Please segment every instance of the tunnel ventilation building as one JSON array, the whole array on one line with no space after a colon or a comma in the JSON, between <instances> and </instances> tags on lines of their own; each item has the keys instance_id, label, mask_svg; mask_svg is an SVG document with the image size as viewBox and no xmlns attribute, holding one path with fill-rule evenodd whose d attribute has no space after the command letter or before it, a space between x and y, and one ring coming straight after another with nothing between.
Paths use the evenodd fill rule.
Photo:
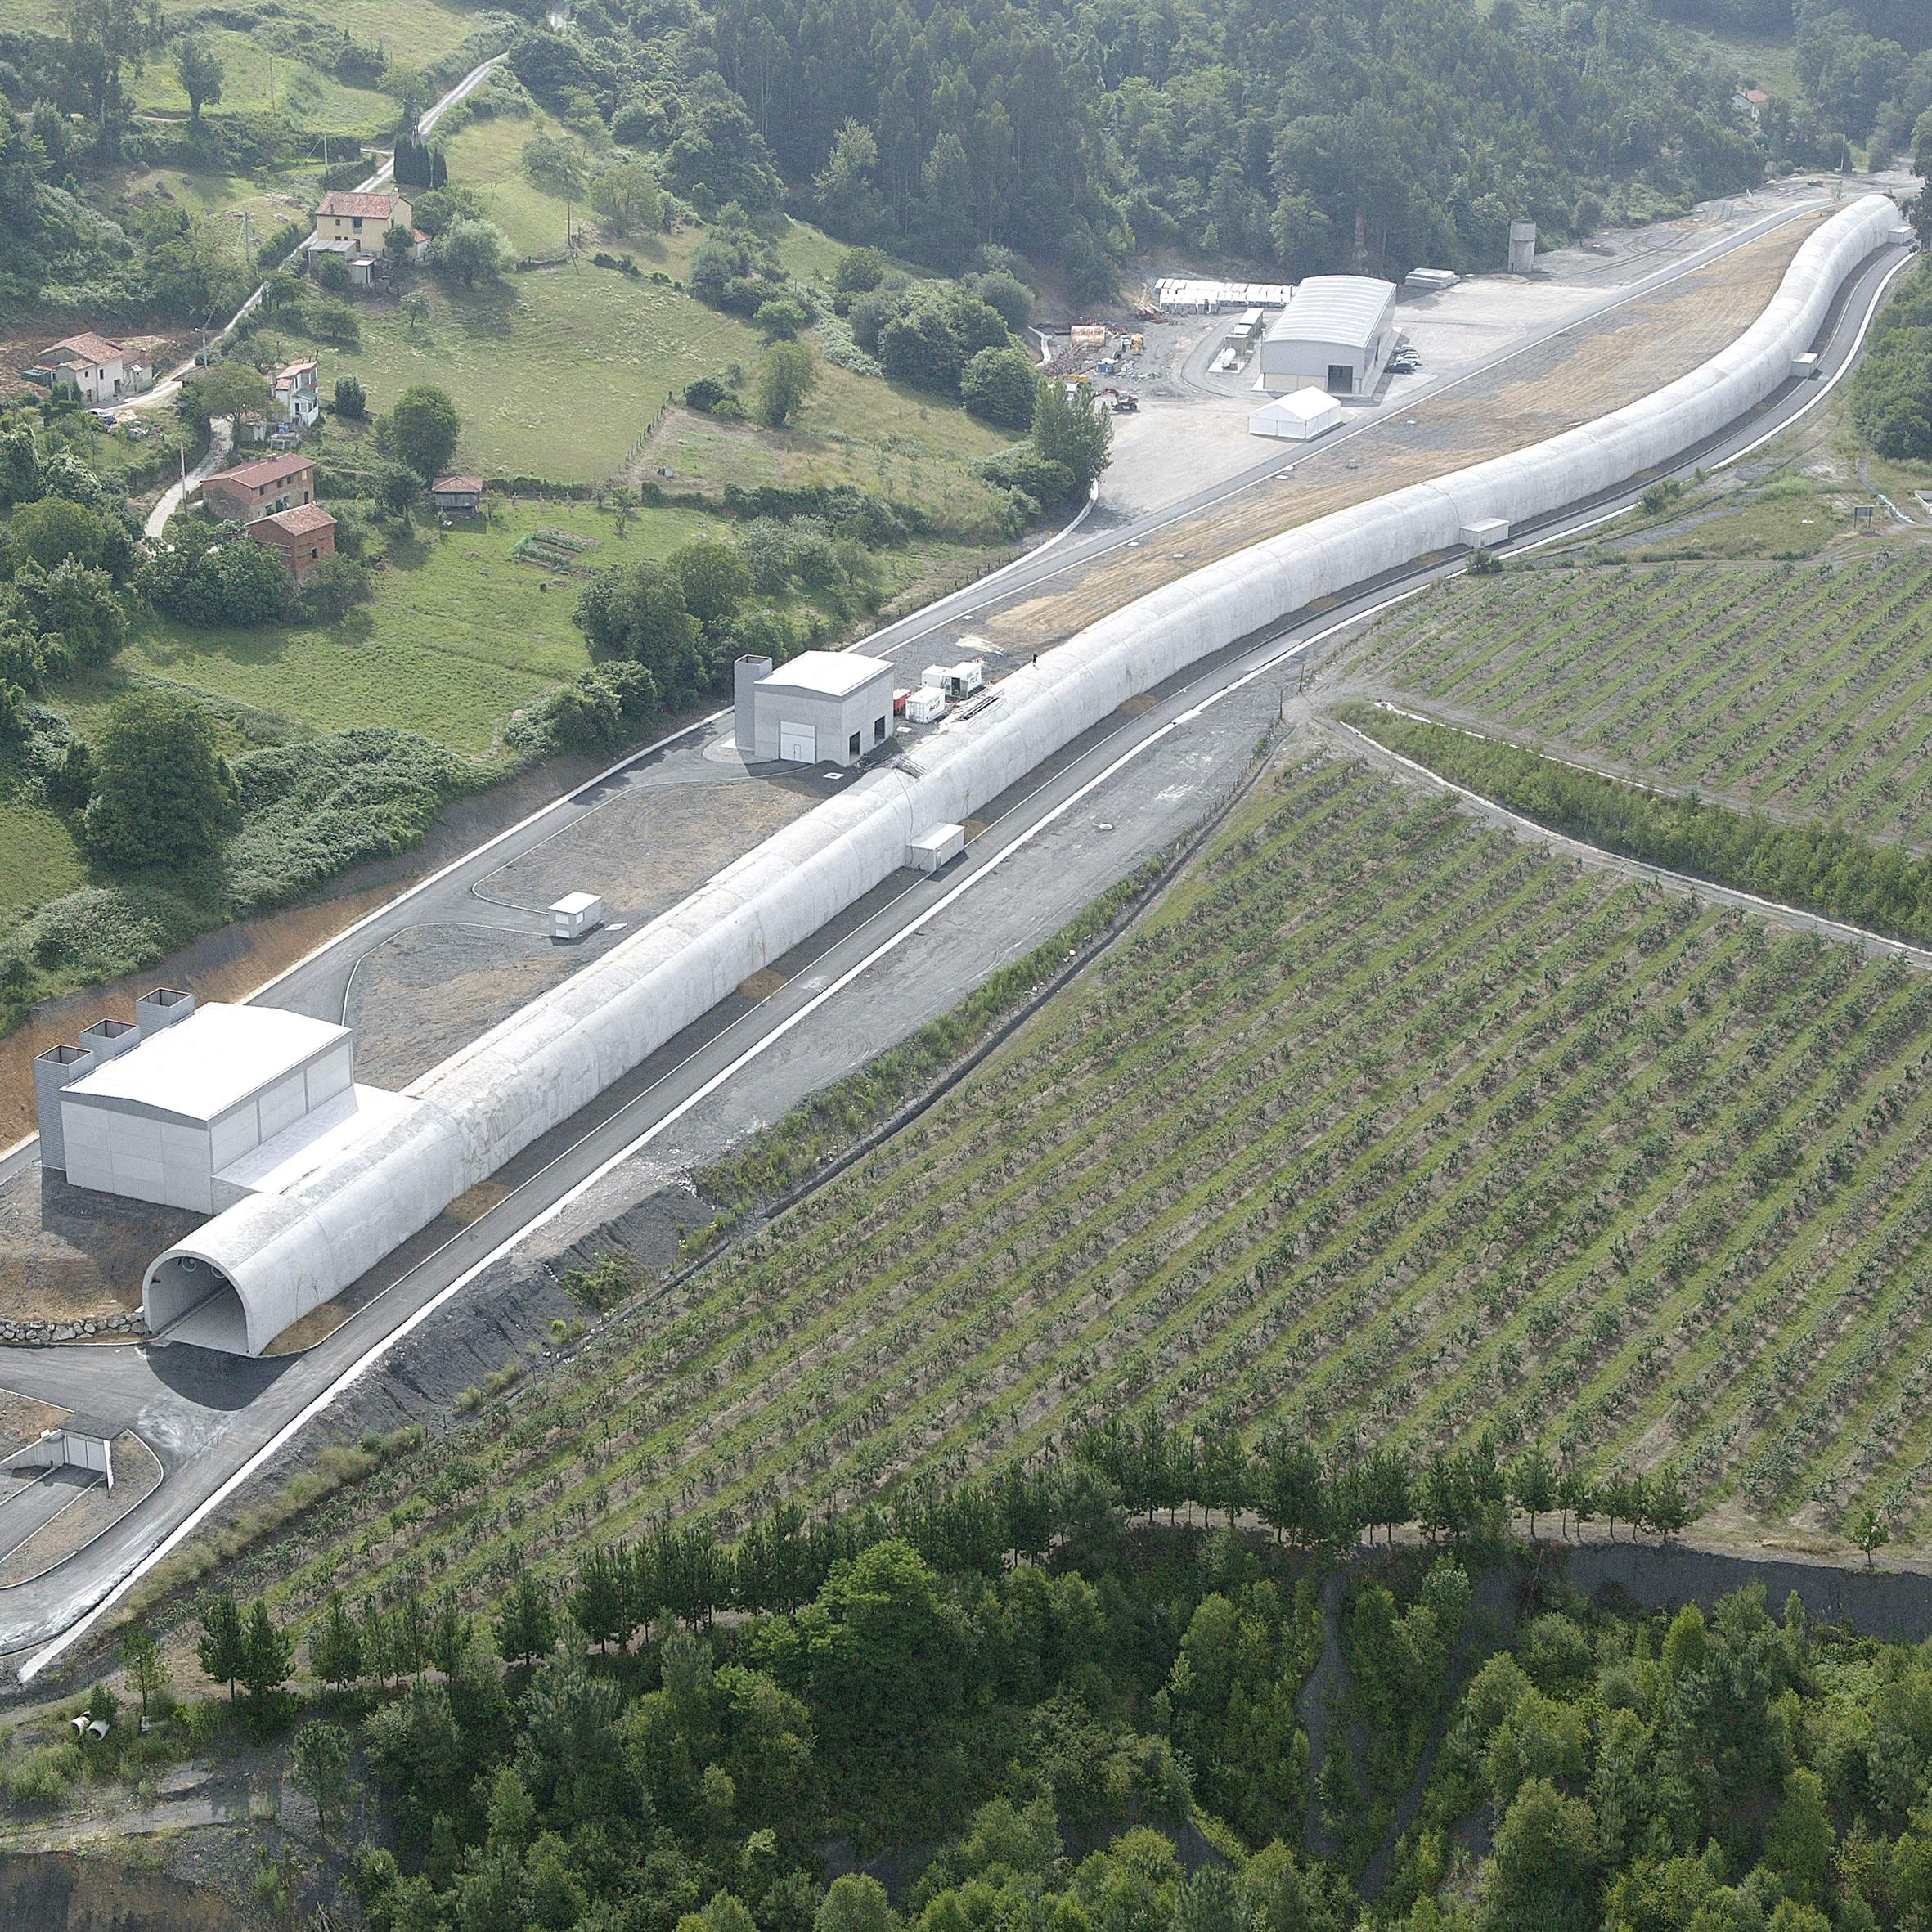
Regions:
<instances>
[{"instance_id":1,"label":"tunnel ventilation building","mask_svg":"<svg viewBox=\"0 0 1932 1932\"><path fill-rule=\"evenodd\" d=\"M189 993L160 988L137 1001L135 1022L102 1020L82 1032L78 1044L48 1049L34 1064L43 1166L64 1172L70 1185L204 1215L216 1215L254 1194L276 1194L345 1148L414 1109L417 1103L353 1081L353 1037L345 1027L270 1006L195 1004ZM254 1354L307 1310L273 1295L245 1296L215 1264L195 1255L193 1235L150 1269L143 1292L144 1316L151 1332L228 1351Z\"/></svg>"},{"instance_id":2,"label":"tunnel ventilation building","mask_svg":"<svg viewBox=\"0 0 1932 1932\"><path fill-rule=\"evenodd\" d=\"M1364 395L1373 393L1397 334L1391 321L1396 292L1393 284L1374 278L1350 276L1312 276L1301 284L1293 298L1270 326L1261 345L1261 386L1273 395L1287 394L1312 385L1332 395Z\"/></svg>"},{"instance_id":3,"label":"tunnel ventilation building","mask_svg":"<svg viewBox=\"0 0 1932 1932\"><path fill-rule=\"evenodd\" d=\"M894 667L888 661L850 652L807 651L774 668L771 658L755 656L740 657L735 668L735 739L748 762L826 762L851 766L895 736L893 698Z\"/></svg>"}]
</instances>

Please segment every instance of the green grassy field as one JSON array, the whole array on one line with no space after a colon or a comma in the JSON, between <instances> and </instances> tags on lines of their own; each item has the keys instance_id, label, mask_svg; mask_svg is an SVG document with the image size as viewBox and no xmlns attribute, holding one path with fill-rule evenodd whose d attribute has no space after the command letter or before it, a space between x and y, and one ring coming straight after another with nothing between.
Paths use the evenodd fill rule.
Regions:
<instances>
[{"instance_id":1,"label":"green grassy field","mask_svg":"<svg viewBox=\"0 0 1932 1932\"><path fill-rule=\"evenodd\" d=\"M320 159L314 163L276 172L258 179L218 171L143 167L110 170L88 184L88 198L107 212L132 218L150 200L173 204L195 216L239 218L245 210L250 218L251 240L258 245L288 222L309 213L320 195ZM233 224L238 257L241 230L238 218Z\"/></svg>"},{"instance_id":2,"label":"green grassy field","mask_svg":"<svg viewBox=\"0 0 1932 1932\"><path fill-rule=\"evenodd\" d=\"M575 265L514 272L497 285L467 290L418 273L410 285L428 306L425 318L407 320L396 301L358 300L362 341L353 351L309 344L273 329L257 337L260 354L316 349L335 374L358 375L378 413L409 384L433 382L452 393L465 420L461 456L487 474L599 483L632 468L641 476L669 466L679 482L715 492L726 484L850 483L916 506L946 532L973 541L994 541L1000 498L977 474L977 465L1010 439L928 395L821 364L819 388L795 425L780 434L673 412L645 448L639 440L691 380L737 369L749 384L766 350L759 334L740 320L705 306L678 288L704 231L609 240L609 250L632 254L646 274L633 277L591 265L598 239L595 219L580 207L573 218L582 243ZM501 115L465 127L449 144L452 179L477 192L522 258L546 258L563 252L565 204L532 186L521 170L521 149L536 133L559 132L547 118ZM793 224L780 251L794 274L826 276L839 245L803 224Z\"/></svg>"},{"instance_id":3,"label":"green grassy field","mask_svg":"<svg viewBox=\"0 0 1932 1932\"><path fill-rule=\"evenodd\" d=\"M1089 1418L1211 1413L1253 1436L1278 1423L1328 1446L1389 1440L1420 1449L1495 1427L1509 1444L1536 1437L1594 1471L1678 1460L1700 1503L1768 1524L1838 1525L1862 1500L1887 1501L1901 1541L1918 1540L1932 1456L1932 1368L1925 1365L1932 1099L1917 1067L1932 984L1898 968L1580 869L1342 760L1304 754L1264 788L1133 939L1062 995L936 1108L813 1197L609 1330L496 1426L466 1431L460 1498L375 1490L253 1561L252 1578L294 1608L402 1575L445 1576L487 1597L510 1560L560 1560L681 1508L739 1520L784 1498L847 1503L910 1469L954 1469L1036 1452Z\"/></svg>"},{"instance_id":4,"label":"green grassy field","mask_svg":"<svg viewBox=\"0 0 1932 1932\"><path fill-rule=\"evenodd\" d=\"M85 883L86 866L62 819L22 794L16 761L0 758L0 918L47 903Z\"/></svg>"},{"instance_id":5,"label":"green grassy field","mask_svg":"<svg viewBox=\"0 0 1932 1932\"><path fill-rule=\"evenodd\" d=\"M377 90L343 84L334 74L275 48L255 33L218 28L206 36L223 70L222 97L205 111L218 114L280 112L299 125L371 137L393 128L398 105L389 95ZM191 106L167 52L147 61L129 90L138 111L186 119Z\"/></svg>"},{"instance_id":6,"label":"green grassy field","mask_svg":"<svg viewBox=\"0 0 1932 1932\"><path fill-rule=\"evenodd\" d=\"M1698 53L1729 70L1740 88L1756 87L1773 96L1795 101L1801 91L1796 65L1795 42L1789 34L1752 33L1741 30L1723 34L1676 25L1672 30Z\"/></svg>"},{"instance_id":7,"label":"green grassy field","mask_svg":"<svg viewBox=\"0 0 1932 1932\"><path fill-rule=\"evenodd\" d=\"M54 688L49 696L83 732L92 730L125 681L161 679L276 716L294 730L339 729L362 724L390 723L472 753L489 753L511 712L589 663L582 639L570 620L577 585L510 555L517 539L536 528L559 528L594 541L583 561L589 568L666 555L697 534L718 532L719 519L672 510L640 513L621 538L614 519L586 505L501 502L487 523L442 530L424 525L377 573L375 600L339 626L232 631L196 630L155 617L140 625L110 676Z\"/></svg>"},{"instance_id":8,"label":"green grassy field","mask_svg":"<svg viewBox=\"0 0 1932 1932\"><path fill-rule=\"evenodd\" d=\"M131 683L162 681L186 687L218 703L260 714L262 739L369 724L393 724L475 756L496 754L510 714L591 661L571 616L582 582L514 558L513 547L527 532L554 528L591 541L580 559L583 572L663 557L699 536L730 538L732 523L716 516L668 507L636 512L622 535L615 515L582 503L496 501L486 523L440 530L419 519L415 538L398 542L375 576L375 600L336 627L296 626L260 631L197 630L151 615L140 622L111 672L56 683L47 697L85 735L97 731L113 699ZM878 559L885 590L894 596L923 582L950 583L971 570L973 553L941 545L919 544Z\"/></svg>"},{"instance_id":9,"label":"green grassy field","mask_svg":"<svg viewBox=\"0 0 1932 1932\"><path fill-rule=\"evenodd\" d=\"M160 13L172 32L182 16L218 16L199 24L222 62L222 97L206 109L211 114L260 114L271 106L267 56L274 54L274 106L308 127L376 134L394 126L396 101L385 92L344 85L318 64L290 52L289 28L317 25L389 55L391 68L424 68L460 47L475 26L475 11L448 0L412 0L405 7L386 0L264 0L246 11L254 27L222 15L204 0L160 0ZM188 97L177 83L171 50L164 44L128 82L136 107L150 113L186 117ZM9 0L5 25L52 34L66 31L63 0Z\"/></svg>"},{"instance_id":10,"label":"green grassy field","mask_svg":"<svg viewBox=\"0 0 1932 1932\"><path fill-rule=\"evenodd\" d=\"M536 271L474 292L424 280L420 285L429 307L425 324L412 328L393 304L359 303L362 342L354 351L321 348L335 374L356 374L378 413L411 384L434 383L452 395L464 419L462 455L491 474L537 474L562 481L600 482L619 470L667 396L700 375L756 362L760 346L752 330L672 290L640 283L589 265Z\"/></svg>"},{"instance_id":11,"label":"green grassy field","mask_svg":"<svg viewBox=\"0 0 1932 1932\"><path fill-rule=\"evenodd\" d=\"M1932 551L1877 543L1831 564L1684 565L1514 573L1437 589L1365 636L1327 676L1399 691L1454 717L1482 720L1541 749L1600 761L1784 813L1835 818L1871 836L1932 842L1932 637L1923 620L1932 586Z\"/></svg>"}]
</instances>

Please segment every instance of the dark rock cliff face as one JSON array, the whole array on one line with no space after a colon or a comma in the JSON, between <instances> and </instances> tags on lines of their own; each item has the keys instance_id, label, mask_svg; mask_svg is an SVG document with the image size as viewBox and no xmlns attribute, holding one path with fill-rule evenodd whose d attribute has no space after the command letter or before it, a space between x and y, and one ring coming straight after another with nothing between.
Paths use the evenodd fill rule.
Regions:
<instances>
[{"instance_id":1,"label":"dark rock cliff face","mask_svg":"<svg viewBox=\"0 0 1932 1932\"><path fill-rule=\"evenodd\" d=\"M62 1853L0 1856L0 1932L245 1932L245 1920L219 1895L166 1876L108 1862Z\"/></svg>"}]
</instances>

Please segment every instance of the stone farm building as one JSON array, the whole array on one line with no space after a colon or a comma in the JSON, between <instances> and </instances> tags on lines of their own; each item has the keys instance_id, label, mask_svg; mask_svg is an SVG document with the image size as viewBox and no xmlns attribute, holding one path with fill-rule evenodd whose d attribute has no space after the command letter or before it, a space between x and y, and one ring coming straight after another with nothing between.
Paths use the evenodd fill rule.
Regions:
<instances>
[{"instance_id":1,"label":"stone farm building","mask_svg":"<svg viewBox=\"0 0 1932 1932\"><path fill-rule=\"evenodd\" d=\"M335 554L335 519L312 502L259 518L249 524L247 533L252 540L278 550L299 586L310 580L323 559Z\"/></svg>"}]
</instances>

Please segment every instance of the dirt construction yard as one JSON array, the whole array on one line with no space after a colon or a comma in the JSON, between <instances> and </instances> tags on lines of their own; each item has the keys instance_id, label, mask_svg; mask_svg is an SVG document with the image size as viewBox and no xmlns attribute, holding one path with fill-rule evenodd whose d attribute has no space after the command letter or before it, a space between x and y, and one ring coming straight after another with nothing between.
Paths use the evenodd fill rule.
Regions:
<instances>
[{"instance_id":1,"label":"dirt construction yard","mask_svg":"<svg viewBox=\"0 0 1932 1932\"><path fill-rule=\"evenodd\" d=\"M1164 582L1301 523L1544 438L1627 404L1687 372L1734 339L1763 307L1816 220L1799 218L1677 281L1557 335L1417 407L1413 416L1386 409L1348 439L1294 453L1301 446L1281 443L1283 469L1241 495L1169 526L1129 555L1111 554L991 616L982 612L973 621L999 646L1014 654L1047 648ZM1228 406L1177 404L1121 420L1123 469L1136 444L1152 437L1171 449L1201 419L1226 423ZM1246 398L1239 404L1240 437L1249 463L1267 451L1245 431Z\"/></svg>"}]
</instances>

